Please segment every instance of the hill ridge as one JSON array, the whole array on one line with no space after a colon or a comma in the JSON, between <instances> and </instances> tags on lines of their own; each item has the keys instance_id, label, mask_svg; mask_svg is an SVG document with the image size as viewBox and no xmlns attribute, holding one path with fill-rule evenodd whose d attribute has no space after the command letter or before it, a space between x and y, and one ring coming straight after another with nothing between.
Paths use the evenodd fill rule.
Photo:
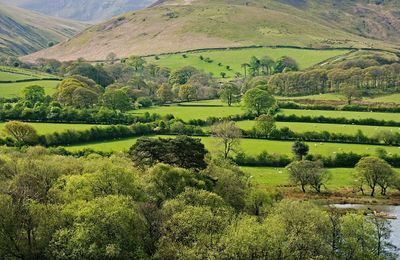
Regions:
<instances>
[{"instance_id":1,"label":"hill ridge","mask_svg":"<svg viewBox=\"0 0 400 260\"><path fill-rule=\"evenodd\" d=\"M25 55L45 48L52 42L54 43L61 42L73 36L78 32L87 27L87 25L85 24L47 16L34 12L11 6L0 4L0 54L7 55Z\"/></svg>"},{"instance_id":2,"label":"hill ridge","mask_svg":"<svg viewBox=\"0 0 400 260\"><path fill-rule=\"evenodd\" d=\"M352 28L344 29L344 25L349 18L340 16L334 21L326 20L319 9L332 6L323 0L319 4L304 0L308 4L301 8L294 6L286 1L266 1L256 0L247 2L238 0L216 0L212 1L202 0L173 0L155 2L151 7L138 11L128 13L89 28L85 32L74 38L57 46L26 57L27 60L33 60L37 58L46 56L63 60L72 60L82 57L89 60L97 60L104 59L111 52L116 53L118 57L125 57L131 55L147 55L207 48L222 48L255 45L290 45L294 46L326 48L337 47L364 48L375 48L395 50L400 42L400 35L393 34L393 28L398 28L396 23L385 32L388 36L385 41L372 38ZM359 10L364 0L356 0L357 4L351 4L351 0L340 0L347 3L345 7L350 6ZM375 25L375 20L371 20L371 28L381 28L384 24ZM341 9L330 10L328 18L332 16ZM377 6L375 11L384 15L386 11L378 11L384 7ZM359 21L364 21L365 17L361 16ZM357 16L348 11L347 15Z\"/></svg>"}]
</instances>

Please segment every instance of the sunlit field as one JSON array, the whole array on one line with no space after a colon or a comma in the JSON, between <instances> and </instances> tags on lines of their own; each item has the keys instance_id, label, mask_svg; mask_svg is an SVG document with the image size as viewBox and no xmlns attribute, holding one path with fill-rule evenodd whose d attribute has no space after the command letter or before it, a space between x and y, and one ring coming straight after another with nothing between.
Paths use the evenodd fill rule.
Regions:
<instances>
[{"instance_id":1,"label":"sunlit field","mask_svg":"<svg viewBox=\"0 0 400 260\"><path fill-rule=\"evenodd\" d=\"M213 74L214 76L219 77L221 72L225 72L227 77L234 77L236 73L244 74L243 68L241 68L241 64L248 63L251 57L254 56L260 58L264 56L268 56L276 60L283 56L288 56L296 60L301 69L307 68L333 57L342 55L348 52L347 50L304 50L288 48L247 48L249 49L229 50L220 50L202 51L190 52L183 54L162 55L158 56L158 60L153 56L147 58L147 61L162 66L170 68L173 70L178 69L184 66L192 66L196 68ZM205 61L206 57L213 61L211 62ZM203 60L199 59L201 55L205 59ZM226 69L228 65L230 69Z\"/></svg>"},{"instance_id":2,"label":"sunlit field","mask_svg":"<svg viewBox=\"0 0 400 260\"><path fill-rule=\"evenodd\" d=\"M374 155L379 147L380 148L385 150L391 154L400 154L400 147L396 147L373 145L350 144L334 143L328 143L308 142L311 154L334 155L335 153L346 152L352 152L362 154L369 154ZM242 139L240 145L240 150L249 155L256 155L264 151L277 154L292 155L291 148L293 144L293 141L277 141L257 139ZM113 151L126 151L136 142L137 138L129 138L127 139L115 140L93 143L75 145L68 147L69 150L76 151L88 148L98 151L110 152ZM219 146L219 142L216 138L210 137L201 137L202 141L208 150L213 153L218 152Z\"/></svg>"},{"instance_id":3,"label":"sunlit field","mask_svg":"<svg viewBox=\"0 0 400 260\"><path fill-rule=\"evenodd\" d=\"M331 133L352 134L356 134L358 130L361 130L365 135L369 136L373 136L381 131L400 132L400 127L392 127L374 126L360 125L338 124L323 124L313 123L291 122L276 122L277 129L286 127L295 132L301 133L314 131L317 132L321 132L326 131ZM236 123L241 129L246 130L251 130L255 125L256 121L252 120L248 120L246 121L240 121Z\"/></svg>"}]
</instances>

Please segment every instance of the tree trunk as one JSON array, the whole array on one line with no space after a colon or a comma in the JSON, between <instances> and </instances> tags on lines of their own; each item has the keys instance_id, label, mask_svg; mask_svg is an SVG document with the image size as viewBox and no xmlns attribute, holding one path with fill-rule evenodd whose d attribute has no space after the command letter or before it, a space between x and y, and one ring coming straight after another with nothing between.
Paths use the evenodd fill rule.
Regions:
<instances>
[{"instance_id":1,"label":"tree trunk","mask_svg":"<svg viewBox=\"0 0 400 260\"><path fill-rule=\"evenodd\" d=\"M306 192L305 187L304 183L303 185L302 183L301 187L304 194Z\"/></svg>"},{"instance_id":2,"label":"tree trunk","mask_svg":"<svg viewBox=\"0 0 400 260\"><path fill-rule=\"evenodd\" d=\"M372 189L371 194L371 195L369 196L374 197L375 189L375 187L370 188Z\"/></svg>"}]
</instances>

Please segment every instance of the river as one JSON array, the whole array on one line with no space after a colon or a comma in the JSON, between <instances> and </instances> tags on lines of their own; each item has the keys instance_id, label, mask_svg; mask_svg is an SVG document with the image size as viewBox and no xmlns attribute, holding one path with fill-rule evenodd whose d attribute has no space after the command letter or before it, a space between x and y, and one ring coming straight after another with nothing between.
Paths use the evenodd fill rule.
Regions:
<instances>
[{"instance_id":1,"label":"river","mask_svg":"<svg viewBox=\"0 0 400 260\"><path fill-rule=\"evenodd\" d=\"M336 208L347 209L370 209L375 210L378 212L382 212L387 213L391 216L395 216L398 218L396 219L388 219L391 224L392 234L391 232L390 242L399 249L400 249L400 206L380 205L373 205L351 204L333 204L335 205L331 205Z\"/></svg>"}]
</instances>

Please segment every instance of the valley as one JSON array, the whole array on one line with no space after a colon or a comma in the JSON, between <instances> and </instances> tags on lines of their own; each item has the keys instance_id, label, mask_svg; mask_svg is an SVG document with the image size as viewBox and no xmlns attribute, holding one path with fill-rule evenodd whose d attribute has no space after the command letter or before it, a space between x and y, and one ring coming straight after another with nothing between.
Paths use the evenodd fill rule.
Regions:
<instances>
[{"instance_id":1,"label":"valley","mask_svg":"<svg viewBox=\"0 0 400 260\"><path fill-rule=\"evenodd\" d=\"M397 259L400 254L399 229L400 177L400 6L397 0L158 0L56 1L38 0L0 1L0 259L9 260L25 259L62 260L77 259L325 259L342 260Z\"/></svg>"}]
</instances>

